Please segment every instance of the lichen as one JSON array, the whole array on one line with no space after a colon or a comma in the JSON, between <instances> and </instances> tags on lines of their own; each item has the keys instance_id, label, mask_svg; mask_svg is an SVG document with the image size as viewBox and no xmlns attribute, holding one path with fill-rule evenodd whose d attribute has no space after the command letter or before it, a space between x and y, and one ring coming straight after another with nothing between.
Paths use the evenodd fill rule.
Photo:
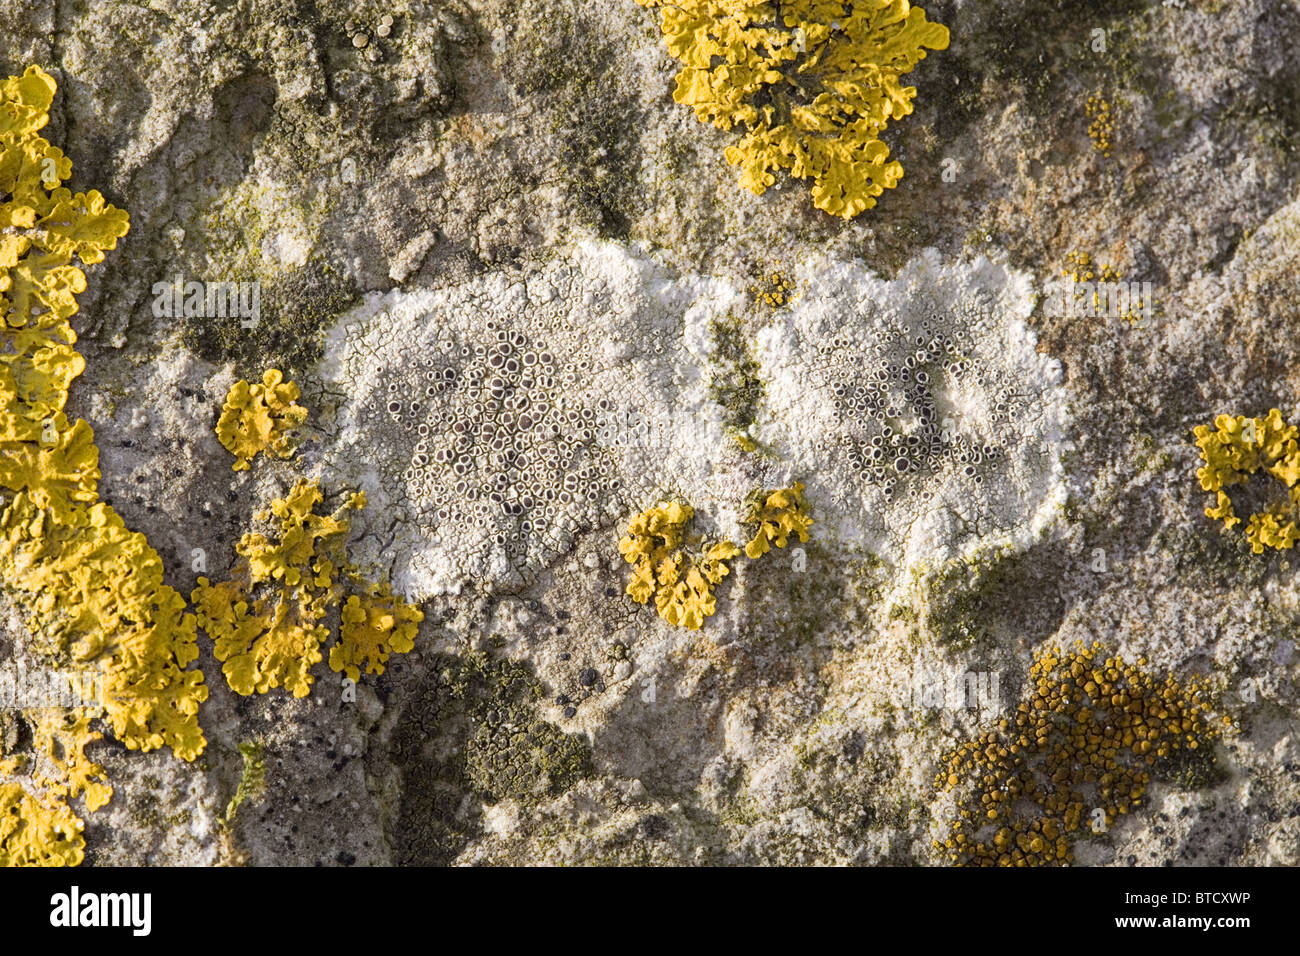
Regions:
<instances>
[{"instance_id":1,"label":"lichen","mask_svg":"<svg viewBox=\"0 0 1300 956\"><path fill-rule=\"evenodd\" d=\"M53 775L39 772L33 777L36 783L44 787L51 796L60 800L84 793L87 810L92 812L107 804L113 795L113 787L107 783L106 770L85 754L85 747L104 736L91 728L91 712L89 708L75 708L68 710L45 708L28 716L35 716L34 733L35 750L54 768Z\"/></svg>"},{"instance_id":2,"label":"lichen","mask_svg":"<svg viewBox=\"0 0 1300 956\"><path fill-rule=\"evenodd\" d=\"M192 761L206 745L196 717L207 692L201 671L186 668L197 659L194 623L179 595L162 581L162 560L140 534L130 533L114 510L98 500L98 455L90 425L65 415L68 387L85 368L70 322L87 281L79 265L99 264L129 228L128 214L107 204L98 191L74 194L61 185L72 173L71 161L37 133L46 125L57 84L36 66L0 84L0 258L0 315L4 319L0 352L0 487L0 572L24 612L30 631L54 656L101 668L104 711L116 737L130 749L152 750L167 745L180 758ZM98 805L106 796L79 776L68 783Z\"/></svg>"},{"instance_id":3,"label":"lichen","mask_svg":"<svg viewBox=\"0 0 1300 956\"><path fill-rule=\"evenodd\" d=\"M368 674L382 674L390 654L412 651L419 623L423 620L423 613L398 596L394 596L386 583L371 584L363 593L350 595L342 608L339 640L330 650L329 665L335 672L344 672L349 679L358 680L363 666Z\"/></svg>"},{"instance_id":4,"label":"lichen","mask_svg":"<svg viewBox=\"0 0 1300 956\"><path fill-rule=\"evenodd\" d=\"M661 25L670 54L683 65L676 82L675 101L692 107L698 119L725 130L740 129L743 137L724 152L728 162L741 168L741 185L760 195L776 181L774 171L787 168L795 178L811 180L815 206L847 220L872 207L885 188L894 188L904 172L899 161L888 161L889 149L878 137L888 124L911 113L915 88L902 86L901 79L931 50L947 49L950 34L945 26L925 20L925 11L904 0L801 0L779 4L770 0L637 0L644 6L662 10Z\"/></svg>"},{"instance_id":5,"label":"lichen","mask_svg":"<svg viewBox=\"0 0 1300 956\"><path fill-rule=\"evenodd\" d=\"M198 611L200 625L214 639L214 652L232 689L244 696L283 686L296 697L308 696L314 679L310 671L323 659L321 647L331 636L326 617L341 604L339 641L330 649L329 666L356 681L363 666L371 674L381 674L391 653L410 651L423 613L392 593L387 583L366 581L347 559L346 544L351 525L349 513L365 507L365 493L353 493L331 514L316 513L325 500L318 482L301 479L284 499L276 499L257 520L273 524L270 537L257 531L245 534L235 548L240 558L226 580L215 584L201 576L191 597Z\"/></svg>"},{"instance_id":6,"label":"lichen","mask_svg":"<svg viewBox=\"0 0 1300 956\"><path fill-rule=\"evenodd\" d=\"M295 403L301 393L296 383L284 381L279 369L270 369L265 372L261 383L251 384L244 380L237 381L230 389L216 428L216 434L221 443L237 459L232 467L236 471L247 470L253 457L262 451L287 460L292 454L291 436L294 430L305 422L308 411Z\"/></svg>"},{"instance_id":7,"label":"lichen","mask_svg":"<svg viewBox=\"0 0 1300 956\"><path fill-rule=\"evenodd\" d=\"M733 317L712 320L710 327L713 366L709 382L710 398L724 410L723 422L729 436L747 453L758 449L753 433L764 391L759 366L745 340L739 321Z\"/></svg>"},{"instance_id":8,"label":"lichen","mask_svg":"<svg viewBox=\"0 0 1300 956\"><path fill-rule=\"evenodd\" d=\"M330 634L323 618L341 596L340 567L344 560L344 544L351 524L347 512L364 506L364 494L352 494L331 514L315 513L324 498L318 483L301 479L284 499L277 499L258 520L275 522L272 539L256 531L245 534L235 549L240 556L228 579L216 584L201 576L192 595L201 627L214 639L214 652L232 689L244 696L283 686L298 698L311 692L313 666L322 660L320 647Z\"/></svg>"},{"instance_id":9,"label":"lichen","mask_svg":"<svg viewBox=\"0 0 1300 956\"><path fill-rule=\"evenodd\" d=\"M945 754L935 784L942 791L962 788L958 814L945 837L934 844L954 863L964 865L1067 865L1074 860L1072 845L1077 833L1103 832L1141 804L1153 774L1181 759L1213 763L1212 742L1219 734L1209 718L1208 686L1202 678L1181 682L1170 675L1159 679L1146 671L1143 659L1132 665L1096 643L1066 651L1054 646L1036 652L1029 671L1030 691L1011 717L999 720L995 728ZM1209 772L1185 777L1214 778Z\"/></svg>"},{"instance_id":10,"label":"lichen","mask_svg":"<svg viewBox=\"0 0 1300 956\"><path fill-rule=\"evenodd\" d=\"M525 663L494 658L477 650L462 655L439 655L432 659L427 681L402 713L393 742L395 763L402 768L405 784L394 842L398 864L447 864L479 832L481 805L511 799L530 809L547 797L568 791L591 772L591 746L583 735L566 733L537 713L545 697L542 685Z\"/></svg>"},{"instance_id":11,"label":"lichen","mask_svg":"<svg viewBox=\"0 0 1300 956\"><path fill-rule=\"evenodd\" d=\"M1194 428L1195 440L1205 465L1196 471L1202 490L1216 494L1216 504L1205 511L1208 517L1222 521L1229 531L1241 522L1227 489L1251 482L1252 476L1266 474L1278 480L1286 490L1286 498L1269 500L1262 510L1252 513L1246 521L1246 537L1257 555L1267 548L1291 549L1300 538L1300 447L1300 430L1284 422L1278 409L1274 408L1263 418L1221 415L1215 419L1213 428L1203 425Z\"/></svg>"},{"instance_id":12,"label":"lichen","mask_svg":"<svg viewBox=\"0 0 1300 956\"><path fill-rule=\"evenodd\" d=\"M751 559L757 559L768 553L772 547L785 548L791 535L796 535L801 542L808 542L808 531L814 520L808 515L806 503L803 497L803 483L796 483L790 488L754 493L748 502L745 523L755 527L752 537L745 546L745 553Z\"/></svg>"},{"instance_id":13,"label":"lichen","mask_svg":"<svg viewBox=\"0 0 1300 956\"><path fill-rule=\"evenodd\" d=\"M741 553L730 541L710 543L688 535L687 528L694 514L692 507L674 501L646 510L632 519L619 543L619 552L634 569L626 593L639 603L647 603L652 596L659 615L674 626L697 629L716 611L715 588L729 572L727 561Z\"/></svg>"},{"instance_id":14,"label":"lichen","mask_svg":"<svg viewBox=\"0 0 1300 956\"><path fill-rule=\"evenodd\" d=\"M1089 97L1085 105L1085 111L1090 120L1088 133L1095 150L1108 159L1111 154L1111 137L1114 131L1114 123L1111 111L1111 104L1099 91Z\"/></svg>"},{"instance_id":15,"label":"lichen","mask_svg":"<svg viewBox=\"0 0 1300 956\"><path fill-rule=\"evenodd\" d=\"M33 866L78 866L84 858L85 841L82 833L85 825L67 807L55 802L42 801L17 784L0 784L0 867Z\"/></svg>"}]
</instances>

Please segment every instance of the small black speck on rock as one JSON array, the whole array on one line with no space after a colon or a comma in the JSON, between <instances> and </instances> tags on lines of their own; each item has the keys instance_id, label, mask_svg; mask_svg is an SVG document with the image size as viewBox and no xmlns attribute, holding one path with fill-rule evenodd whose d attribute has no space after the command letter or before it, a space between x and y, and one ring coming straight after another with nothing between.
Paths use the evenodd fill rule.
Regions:
<instances>
[{"instance_id":1,"label":"small black speck on rock","mask_svg":"<svg viewBox=\"0 0 1300 956\"><path fill-rule=\"evenodd\" d=\"M618 590L612 587L607 587L604 591L605 596L611 598L617 596Z\"/></svg>"},{"instance_id":2,"label":"small black speck on rock","mask_svg":"<svg viewBox=\"0 0 1300 956\"><path fill-rule=\"evenodd\" d=\"M601 681L596 684L595 688L596 692L601 693L605 692L605 685L603 681Z\"/></svg>"},{"instance_id":3,"label":"small black speck on rock","mask_svg":"<svg viewBox=\"0 0 1300 956\"><path fill-rule=\"evenodd\" d=\"M336 861L342 865L347 866L352 866L356 861L356 856L346 851L340 851L336 856Z\"/></svg>"},{"instance_id":4,"label":"small black speck on rock","mask_svg":"<svg viewBox=\"0 0 1300 956\"><path fill-rule=\"evenodd\" d=\"M566 695L560 695L555 698L555 704L562 706L569 704L570 700Z\"/></svg>"},{"instance_id":5,"label":"small black speck on rock","mask_svg":"<svg viewBox=\"0 0 1300 956\"><path fill-rule=\"evenodd\" d=\"M1129 855L1126 861L1128 866L1132 867L1136 865L1137 861L1136 855Z\"/></svg>"},{"instance_id":6,"label":"small black speck on rock","mask_svg":"<svg viewBox=\"0 0 1300 956\"><path fill-rule=\"evenodd\" d=\"M589 687L596 683L598 679L598 673L592 668L587 668L580 672L579 679L583 687Z\"/></svg>"},{"instance_id":7,"label":"small black speck on rock","mask_svg":"<svg viewBox=\"0 0 1300 956\"><path fill-rule=\"evenodd\" d=\"M576 707L572 706L567 706L564 711L564 718L571 718L576 715Z\"/></svg>"},{"instance_id":8,"label":"small black speck on rock","mask_svg":"<svg viewBox=\"0 0 1300 956\"><path fill-rule=\"evenodd\" d=\"M238 496L236 492L232 489L227 492L227 499L232 502L238 501Z\"/></svg>"},{"instance_id":9,"label":"small black speck on rock","mask_svg":"<svg viewBox=\"0 0 1300 956\"><path fill-rule=\"evenodd\" d=\"M567 652L559 654L559 659L562 661L567 661L571 659L571 655Z\"/></svg>"}]
</instances>

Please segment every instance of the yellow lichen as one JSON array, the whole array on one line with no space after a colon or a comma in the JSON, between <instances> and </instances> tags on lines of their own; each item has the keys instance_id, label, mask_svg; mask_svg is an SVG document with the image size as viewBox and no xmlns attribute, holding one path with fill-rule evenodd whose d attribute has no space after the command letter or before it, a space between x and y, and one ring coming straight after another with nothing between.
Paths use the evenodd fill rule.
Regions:
<instances>
[{"instance_id":1,"label":"yellow lichen","mask_svg":"<svg viewBox=\"0 0 1300 956\"><path fill-rule=\"evenodd\" d=\"M1272 409L1264 418L1218 415L1212 428L1201 424L1193 431L1204 465L1196 472L1202 488L1216 495L1215 505L1206 509L1206 516L1222 521L1228 530L1241 523L1227 489L1249 483L1254 475L1265 474L1280 481L1287 492L1285 499L1269 501L1263 510L1250 515L1246 523L1246 536L1255 553L1262 553L1266 547L1290 550L1300 538L1300 430L1284 422L1278 409Z\"/></svg>"},{"instance_id":2,"label":"yellow lichen","mask_svg":"<svg viewBox=\"0 0 1300 956\"><path fill-rule=\"evenodd\" d=\"M1153 771L1161 771L1192 787L1212 781L1216 770L1209 744L1218 734L1208 719L1207 686L1195 679L1184 684L1171 677L1159 679L1144 671L1145 660L1130 664L1096 644L1067 651L1054 647L1036 651L1029 673L1029 693L1010 718L999 720L995 728L945 754L935 784L943 792L961 787L960 811L945 837L933 844L958 865L1067 865L1073 861L1072 843L1080 832L1101 833L1142 803Z\"/></svg>"},{"instance_id":3,"label":"yellow lichen","mask_svg":"<svg viewBox=\"0 0 1300 956\"><path fill-rule=\"evenodd\" d=\"M1099 92L1090 96L1085 105L1085 112L1091 121L1088 130L1088 134L1096 150L1108 158L1111 150L1111 136L1115 130L1111 112L1111 104Z\"/></svg>"},{"instance_id":4,"label":"yellow lichen","mask_svg":"<svg viewBox=\"0 0 1300 956\"><path fill-rule=\"evenodd\" d=\"M419 622L423 621L423 612L391 593L387 584L373 584L363 593L350 595L342 608L339 640L330 650L329 665L335 672L344 672L349 679L358 680L363 666L369 674L381 674L391 653L412 651Z\"/></svg>"},{"instance_id":5,"label":"yellow lichen","mask_svg":"<svg viewBox=\"0 0 1300 956\"><path fill-rule=\"evenodd\" d=\"M240 558L227 581L215 584L200 576L192 596L202 628L214 639L214 651L233 690L242 695L264 692L284 685L296 698L309 694L313 680L310 669L323 658L319 647L330 635L324 619L330 607L338 601L341 591L338 575L350 522L346 512L364 506L364 495L351 495L334 514L324 515L314 512L324 498L317 483L300 479L286 498L274 501L269 511L258 516L261 521L275 520L274 540L260 533L245 534L236 548Z\"/></svg>"},{"instance_id":6,"label":"yellow lichen","mask_svg":"<svg viewBox=\"0 0 1300 956\"><path fill-rule=\"evenodd\" d=\"M97 264L129 229L128 214L107 204L99 192L73 193L61 185L72 173L71 161L37 134L46 125L57 84L35 66L0 83L0 361L0 574L21 607L35 642L57 658L100 669L104 712L115 736L130 749L150 750L169 745L177 756L191 761L206 745L196 717L207 692L201 671L186 669L197 657L194 621L177 592L163 584L161 559L140 534L129 533L118 514L98 500L98 456L91 427L64 414L69 385L85 368L69 319L77 312L76 295L85 290L86 278L79 265ZM97 804L107 797L74 767L67 786Z\"/></svg>"},{"instance_id":7,"label":"yellow lichen","mask_svg":"<svg viewBox=\"0 0 1300 956\"><path fill-rule=\"evenodd\" d=\"M230 389L216 428L216 433L222 445L236 457L233 471L247 470L252 458L264 451L285 460L292 455L290 440L293 430L306 422L307 410L295 403L301 392L295 382L283 382L283 375L277 368L265 371L261 384L251 384L243 380L236 382Z\"/></svg>"},{"instance_id":8,"label":"yellow lichen","mask_svg":"<svg viewBox=\"0 0 1300 956\"><path fill-rule=\"evenodd\" d=\"M381 674L390 654L409 651L423 613L390 592L389 585L364 581L346 559L346 540L351 526L348 513L366 506L363 493L351 494L332 515L315 512L324 499L318 483L301 479L284 499L277 499L258 519L274 524L272 535L246 533L236 548L240 558L227 580L215 584L201 576L192 595L202 628L214 639L214 651L232 688L239 694L263 693L282 685L297 698L311 693L313 667L323 659L321 648L331 636L325 617L341 603L339 640L330 650L329 666L355 680L364 666L368 674ZM342 601L349 588L357 591Z\"/></svg>"},{"instance_id":9,"label":"yellow lichen","mask_svg":"<svg viewBox=\"0 0 1300 956\"><path fill-rule=\"evenodd\" d=\"M85 746L102 738L102 734L91 729L91 716L88 708L61 709L47 708L30 715L35 717L34 737L36 751L55 768L55 776L38 773L35 778L54 798L75 797L84 792L87 809L92 812L107 804L114 791L108 783L104 768L90 760L85 753Z\"/></svg>"},{"instance_id":10,"label":"yellow lichen","mask_svg":"<svg viewBox=\"0 0 1300 956\"><path fill-rule=\"evenodd\" d=\"M67 807L56 801L41 801L17 783L0 784L0 867L35 866L78 866L84 857L85 840L82 834L85 825Z\"/></svg>"},{"instance_id":11,"label":"yellow lichen","mask_svg":"<svg viewBox=\"0 0 1300 956\"><path fill-rule=\"evenodd\" d=\"M802 483L796 483L792 487L755 495L751 498L745 523L756 526L753 536L745 547L745 554L753 560L767 554L773 545L779 548L785 547L791 535L797 535L801 542L806 542L813 520L807 513Z\"/></svg>"},{"instance_id":12,"label":"yellow lichen","mask_svg":"<svg viewBox=\"0 0 1300 956\"><path fill-rule=\"evenodd\" d=\"M798 295L795 281L781 271L774 271L762 277L758 283L749 289L756 302L775 308L786 306L792 302ZM776 262L773 267L779 267L780 263Z\"/></svg>"},{"instance_id":13,"label":"yellow lichen","mask_svg":"<svg viewBox=\"0 0 1300 956\"><path fill-rule=\"evenodd\" d=\"M902 0L639 0L643 6L662 10L661 25L670 54L683 65L676 80L675 101L692 107L699 119L725 130L740 129L742 138L724 152L729 163L741 167L741 185L760 195L775 182L774 171L786 168L796 178L811 180L815 206L847 220L870 208L885 188L893 188L904 174L900 162L887 160L889 149L878 137L890 121L910 114L916 90L900 81L930 51L948 48L948 28L926 20L924 10Z\"/></svg>"},{"instance_id":14,"label":"yellow lichen","mask_svg":"<svg viewBox=\"0 0 1300 956\"><path fill-rule=\"evenodd\" d=\"M653 596L658 613L672 625L697 630L716 610L715 588L729 572L727 561L739 554L739 549L729 541L710 544L689 539L686 530L695 512L689 505L672 502L648 510L633 518L619 544L619 551L634 570L626 592L639 603L647 603ZM685 551L688 543L696 546L692 555Z\"/></svg>"},{"instance_id":15,"label":"yellow lichen","mask_svg":"<svg viewBox=\"0 0 1300 956\"><path fill-rule=\"evenodd\" d=\"M1106 316L1114 308L1118 312L1121 297L1107 290L1116 290L1125 283L1122 273L1115 265L1097 263L1091 253L1084 251L1074 251L1067 254L1067 266L1061 274L1077 284L1096 283L1090 302L1086 298L1082 304L1083 313L1089 316ZM1143 328L1141 315L1134 313L1134 299L1130 296L1122 315L1117 315L1135 328ZM1136 303L1142 311L1154 308L1155 300L1144 291L1142 299Z\"/></svg>"}]
</instances>

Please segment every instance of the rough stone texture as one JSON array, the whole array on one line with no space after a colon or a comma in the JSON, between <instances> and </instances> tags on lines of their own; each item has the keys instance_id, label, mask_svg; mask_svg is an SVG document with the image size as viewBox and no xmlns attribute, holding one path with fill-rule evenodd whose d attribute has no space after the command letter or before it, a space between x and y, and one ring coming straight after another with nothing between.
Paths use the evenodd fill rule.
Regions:
<instances>
[{"instance_id":1,"label":"rough stone texture","mask_svg":"<svg viewBox=\"0 0 1300 956\"><path fill-rule=\"evenodd\" d=\"M361 485L371 495L354 546L426 610L416 649L347 693L322 664L310 698L235 696L199 635L211 697L201 714L210 747L193 766L105 741L91 747L117 789L112 804L87 818L88 863L933 863L948 806L932 785L939 755L1016 705L1035 647L1098 639L1161 672L1208 675L1231 724L1216 747L1221 779L1153 783L1147 806L1074 848L1085 865L1300 863L1300 589L1291 555L1259 554L1205 517L1190 429L1222 412L1300 418L1296 250L1300 248L1300 7L1292 0L932 2L927 16L951 27L953 44L915 70L916 112L884 136L907 175L875 208L847 224L814 210L802 184L781 182L760 199L740 190L721 152L730 139L671 101L673 72L653 15L630 0L222 0L136 4L0 0L0 74L42 64L61 84L48 137L75 161L74 187L99 189L131 214L131 233L92 275L77 322L88 370L73 386L71 408L96 428L104 497L165 556L170 582L187 594L200 568L224 571L253 513L307 472L334 494ZM700 530L738 537L745 494L804 481L816 521L809 544L738 566L719 590L719 612L698 632L677 631L628 598L616 542L629 516L674 495L695 505ZM531 422L520 444L537 482L584 499L544 520L473 507L417 428L500 422L514 396L546 391L556 409L578 412L552 462ZM312 416L299 457L234 473L212 430L228 385L276 366L301 383ZM931 360L925 389L891 374L902 431L934 441L887 497L865 450L880 426L845 397L920 324L957 342L967 368ZM1044 303L1076 251L1154 288L1157 307L1141 320L1057 314ZM154 317L152 286L175 278L262 282L261 320ZM467 393L503 330L514 353L550 351L552 385L513 378L498 396ZM917 685L995 673L999 695L980 708L918 705ZM223 826L247 740L264 744L267 787ZM489 497L499 474L516 502L525 468L484 458L461 476ZM1093 147L1085 102L1098 93L1113 105L1110 157ZM410 414L415 378L452 369L456 381ZM922 393L959 419L947 441L925 430ZM794 298L774 305L760 294L774 271L792 280ZM22 654L23 634L6 616L0 656ZM389 417L390 383L408 409ZM481 427L467 454L492 448Z\"/></svg>"}]
</instances>

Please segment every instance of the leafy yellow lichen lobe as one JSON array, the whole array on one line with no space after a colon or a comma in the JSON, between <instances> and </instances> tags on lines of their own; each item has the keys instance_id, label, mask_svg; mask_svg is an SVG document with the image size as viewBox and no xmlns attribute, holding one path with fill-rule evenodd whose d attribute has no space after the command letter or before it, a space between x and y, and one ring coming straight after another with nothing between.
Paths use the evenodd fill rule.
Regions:
<instances>
[{"instance_id":1,"label":"leafy yellow lichen lobe","mask_svg":"<svg viewBox=\"0 0 1300 956\"><path fill-rule=\"evenodd\" d=\"M290 458L292 451L290 439L294 430L305 422L308 410L296 404L301 392L295 382L284 382L281 370L270 369L265 372L261 383L252 384L243 380L236 382L230 389L216 428L216 433L221 443L236 459L232 470L247 470L253 457L264 451L283 459Z\"/></svg>"},{"instance_id":2,"label":"leafy yellow lichen lobe","mask_svg":"<svg viewBox=\"0 0 1300 956\"><path fill-rule=\"evenodd\" d=\"M411 651L423 612L392 593L387 583L366 582L345 557L352 512L365 508L365 493L351 493L332 514L317 513L325 498L317 482L303 479L282 499L276 499L257 520L271 524L271 533L247 532L236 547L239 557L227 580L215 583L201 576L192 595L202 628L214 639L214 652L232 689L244 696L283 686L297 698L309 695L313 683L312 668L324 659L321 648L332 636L326 619L335 606L340 610L339 639L330 650L329 666L356 681L364 667L369 674L382 674L390 654Z\"/></svg>"},{"instance_id":3,"label":"leafy yellow lichen lobe","mask_svg":"<svg viewBox=\"0 0 1300 956\"><path fill-rule=\"evenodd\" d=\"M258 519L275 525L270 537L261 533L246 533L235 549L240 557L228 580L214 584L201 576L192 595L201 626L214 639L214 652L232 689L244 696L283 686L298 698L309 694L313 680L311 668L323 659L320 647L330 634L323 618L342 593L339 577L350 520L346 512L364 506L364 495L351 495L333 514L318 514L315 509L324 501L318 483L301 479L284 499L277 499Z\"/></svg>"},{"instance_id":4,"label":"leafy yellow lichen lobe","mask_svg":"<svg viewBox=\"0 0 1300 956\"><path fill-rule=\"evenodd\" d=\"M745 523L756 527L751 540L745 545L745 554L752 559L756 559L769 552L772 546L784 549L791 535L797 535L801 542L808 541L808 530L813 523L803 497L803 483L796 483L792 487L755 495L751 500Z\"/></svg>"},{"instance_id":5,"label":"leafy yellow lichen lobe","mask_svg":"<svg viewBox=\"0 0 1300 956\"><path fill-rule=\"evenodd\" d=\"M904 173L900 162L888 160L889 148L878 138L889 122L910 114L916 90L900 82L930 50L947 49L950 31L943 25L927 21L924 10L902 0L639 0L640 5L662 10L661 27L670 54L681 63L673 98L694 110L698 119L725 130L739 129L742 138L724 151L728 161L741 169L741 185L759 195L776 182L775 171L786 169L796 178L810 180L816 207L847 220L874 206L884 189L895 187Z\"/></svg>"},{"instance_id":6,"label":"leafy yellow lichen lobe","mask_svg":"<svg viewBox=\"0 0 1300 956\"><path fill-rule=\"evenodd\" d=\"M46 802L34 796L19 784L0 784L0 867L39 866L78 866L84 858L83 822L65 806L54 801Z\"/></svg>"},{"instance_id":7,"label":"leafy yellow lichen lobe","mask_svg":"<svg viewBox=\"0 0 1300 956\"><path fill-rule=\"evenodd\" d=\"M339 639L330 650L329 665L332 670L345 673L352 680L358 680L363 666L369 674L382 674L390 654L412 651L419 623L423 620L423 612L392 593L387 584L375 583L361 593L350 595L342 607Z\"/></svg>"},{"instance_id":8,"label":"leafy yellow lichen lobe","mask_svg":"<svg viewBox=\"0 0 1300 956\"><path fill-rule=\"evenodd\" d=\"M686 530L695 513L690 505L671 502L647 510L633 518L619 544L619 552L633 568L626 593L639 603L645 604L653 597L659 615L674 626L697 629L716 611L715 588L729 572L728 561L741 553L730 541L697 543L692 555L683 550L689 542Z\"/></svg>"},{"instance_id":9,"label":"leafy yellow lichen lobe","mask_svg":"<svg viewBox=\"0 0 1300 956\"><path fill-rule=\"evenodd\" d=\"M1248 483L1254 475L1262 473L1280 481L1288 493L1284 499L1270 501L1261 511L1251 514L1246 521L1246 536L1256 554L1267 548L1291 549L1300 537L1300 429L1284 422L1279 409L1273 409L1263 418L1223 415L1216 416L1213 428L1204 424L1192 430L1204 464L1196 473L1203 490L1215 494L1215 504L1205 510L1207 517L1222 521L1229 530L1241 523L1227 489Z\"/></svg>"}]
</instances>

